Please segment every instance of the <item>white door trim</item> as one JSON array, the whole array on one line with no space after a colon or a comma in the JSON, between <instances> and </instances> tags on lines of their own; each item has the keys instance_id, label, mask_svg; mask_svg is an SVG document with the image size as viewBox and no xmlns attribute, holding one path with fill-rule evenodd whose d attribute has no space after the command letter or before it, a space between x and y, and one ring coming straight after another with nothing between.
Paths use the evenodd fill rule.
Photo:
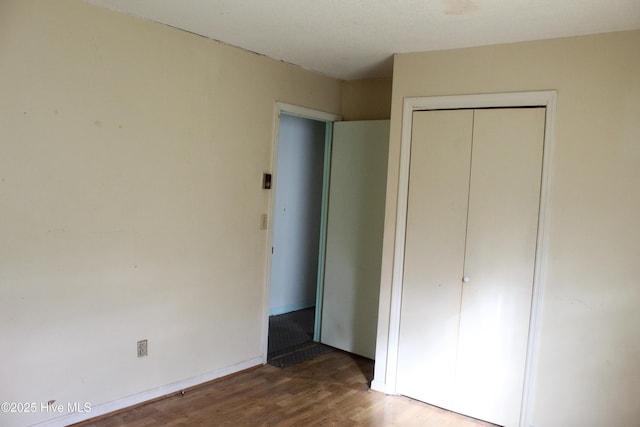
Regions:
<instances>
[{"instance_id":1,"label":"white door trim","mask_svg":"<svg viewBox=\"0 0 640 427\"><path fill-rule=\"evenodd\" d=\"M271 147L271 159L270 172L264 171L267 173L272 173L272 183L276 183L277 160L279 133L280 113L331 123L342 119L341 115L311 109L291 104L276 101L274 110L272 144ZM275 187L270 192L268 199L269 201L268 210L269 214L265 254L265 260L263 298L262 350L262 356L263 364L267 363L268 347L269 302L271 271L271 249L273 245L273 233L275 198ZM321 293L319 289L317 299L321 298ZM316 325L318 322L318 313L316 313ZM327 160L325 157L325 164Z\"/></svg>"},{"instance_id":2,"label":"white door trim","mask_svg":"<svg viewBox=\"0 0 640 427\"><path fill-rule=\"evenodd\" d=\"M285 113L291 115L302 117L319 121L330 122L343 120L341 116L336 114L324 112L286 103L276 102L275 114L276 124L278 120L280 113ZM272 159L277 156L277 152L273 153ZM273 130L277 132L277 127ZM277 140L275 140L275 141L277 145Z\"/></svg>"},{"instance_id":3,"label":"white door trim","mask_svg":"<svg viewBox=\"0 0 640 427\"><path fill-rule=\"evenodd\" d=\"M403 272L409 178L412 120L414 111L423 110L505 107L528 107L541 106L546 107L545 136L544 141L541 192L532 302L529 331L527 355L522 402L520 425L526 426L530 419L532 395L536 373L543 286L547 268L547 250L549 227L549 211L551 192L551 168L555 142L556 91L536 91L528 92L404 98L400 156L400 160L396 223L388 339L387 348L386 376L384 390L388 394L396 394L397 365L399 338Z\"/></svg>"}]
</instances>

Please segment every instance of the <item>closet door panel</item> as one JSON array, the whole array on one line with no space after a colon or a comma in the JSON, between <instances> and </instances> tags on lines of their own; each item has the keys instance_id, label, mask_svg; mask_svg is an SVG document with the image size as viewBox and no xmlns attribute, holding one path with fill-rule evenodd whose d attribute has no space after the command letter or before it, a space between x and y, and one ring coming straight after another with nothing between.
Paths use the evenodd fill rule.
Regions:
<instances>
[{"instance_id":1,"label":"closet door panel","mask_svg":"<svg viewBox=\"0 0 640 427\"><path fill-rule=\"evenodd\" d=\"M506 426L518 425L523 388L537 235L545 114L545 108L516 108L475 110L464 276L469 279L463 283L456 377L455 411Z\"/></svg>"},{"instance_id":2,"label":"closet door panel","mask_svg":"<svg viewBox=\"0 0 640 427\"><path fill-rule=\"evenodd\" d=\"M398 392L438 406L449 407L453 390L461 297L461 278L463 266L469 182L473 112L469 110L415 112L413 118L406 238L397 380Z\"/></svg>"}]
</instances>

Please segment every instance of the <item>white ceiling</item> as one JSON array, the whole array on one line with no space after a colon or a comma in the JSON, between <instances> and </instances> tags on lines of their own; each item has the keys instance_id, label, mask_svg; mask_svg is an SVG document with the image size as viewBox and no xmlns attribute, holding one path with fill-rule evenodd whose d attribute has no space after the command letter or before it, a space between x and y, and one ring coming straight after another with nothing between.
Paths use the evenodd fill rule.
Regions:
<instances>
[{"instance_id":1,"label":"white ceiling","mask_svg":"<svg viewBox=\"0 0 640 427\"><path fill-rule=\"evenodd\" d=\"M436 50L599 33L640 28L640 0L86 0L91 3L175 27L342 79L391 76L392 54L397 53Z\"/></svg>"}]
</instances>

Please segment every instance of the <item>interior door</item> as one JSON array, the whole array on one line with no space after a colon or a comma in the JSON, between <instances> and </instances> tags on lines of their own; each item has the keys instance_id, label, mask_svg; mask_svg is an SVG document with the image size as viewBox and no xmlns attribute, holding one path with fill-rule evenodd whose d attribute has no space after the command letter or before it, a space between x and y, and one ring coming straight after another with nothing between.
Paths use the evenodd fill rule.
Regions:
<instances>
[{"instance_id":1,"label":"interior door","mask_svg":"<svg viewBox=\"0 0 640 427\"><path fill-rule=\"evenodd\" d=\"M389 120L334 122L332 148L323 299L321 335L321 342L334 347L374 359L376 334L383 231L389 128Z\"/></svg>"},{"instance_id":2,"label":"interior door","mask_svg":"<svg viewBox=\"0 0 640 427\"><path fill-rule=\"evenodd\" d=\"M411 153L410 175L398 366L397 389L400 393L458 412L505 426L518 426L523 389L537 232L545 116L544 108L515 108L508 109L429 111L414 113Z\"/></svg>"}]
</instances>

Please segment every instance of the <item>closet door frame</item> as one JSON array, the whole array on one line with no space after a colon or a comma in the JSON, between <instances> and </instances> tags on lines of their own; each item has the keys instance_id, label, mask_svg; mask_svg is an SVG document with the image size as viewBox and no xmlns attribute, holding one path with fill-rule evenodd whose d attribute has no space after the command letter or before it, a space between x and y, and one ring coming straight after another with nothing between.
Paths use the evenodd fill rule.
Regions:
<instances>
[{"instance_id":1,"label":"closet door frame","mask_svg":"<svg viewBox=\"0 0 640 427\"><path fill-rule=\"evenodd\" d=\"M389 394L396 394L396 387L404 261L411 144L412 140L413 112L428 110L531 107L545 107L545 130L543 150L542 175L537 241L535 259L532 300L525 369L524 390L522 399L520 425L526 427L530 418L531 398L535 380L542 308L542 297L547 267L547 250L549 227L549 212L551 193L550 182L555 141L556 91L522 92L404 98L397 207L397 217L395 235L388 338L386 351L376 351L386 355L386 373L383 387L375 387Z\"/></svg>"}]
</instances>

